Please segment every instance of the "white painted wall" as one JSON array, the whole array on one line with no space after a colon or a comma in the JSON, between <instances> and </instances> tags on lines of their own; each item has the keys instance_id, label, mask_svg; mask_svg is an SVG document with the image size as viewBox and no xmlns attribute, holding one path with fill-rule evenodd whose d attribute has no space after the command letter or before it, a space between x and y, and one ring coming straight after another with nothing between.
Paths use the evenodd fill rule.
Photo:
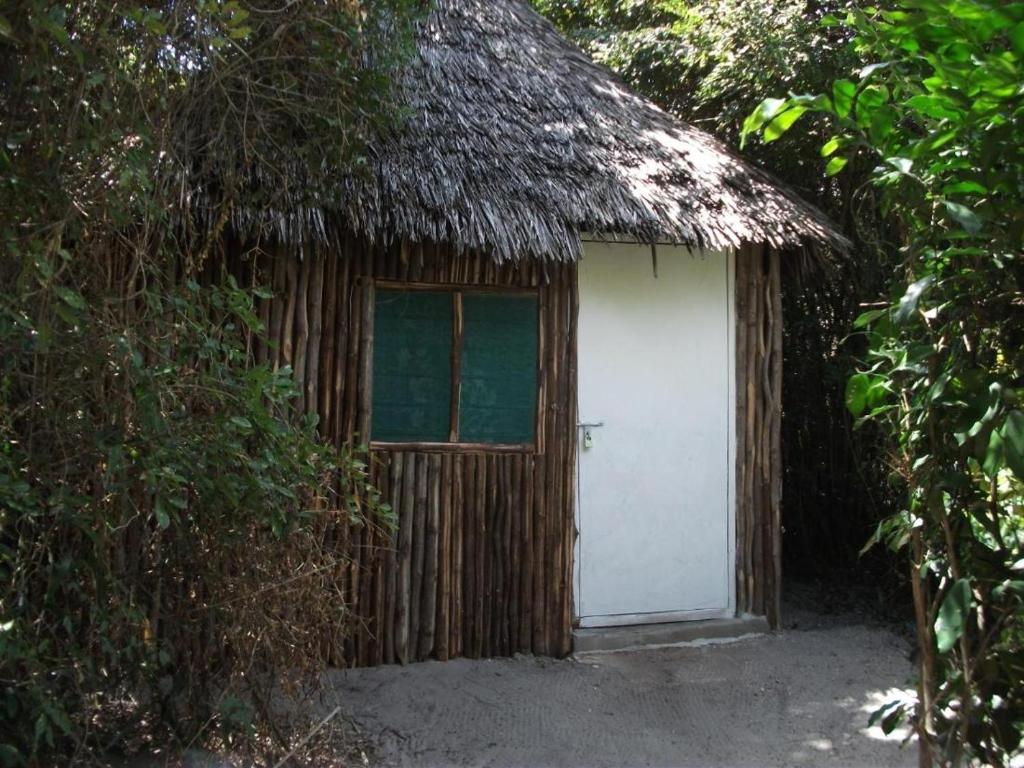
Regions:
<instances>
[{"instance_id":1,"label":"white painted wall","mask_svg":"<svg viewBox=\"0 0 1024 768\"><path fill-rule=\"evenodd\" d=\"M658 277L653 274L650 245L587 243L579 269L579 421L604 423L591 430L593 445L586 448L579 429L576 582L576 612L583 627L730 616L734 611L734 343L732 254L665 246L657 247Z\"/></svg>"}]
</instances>

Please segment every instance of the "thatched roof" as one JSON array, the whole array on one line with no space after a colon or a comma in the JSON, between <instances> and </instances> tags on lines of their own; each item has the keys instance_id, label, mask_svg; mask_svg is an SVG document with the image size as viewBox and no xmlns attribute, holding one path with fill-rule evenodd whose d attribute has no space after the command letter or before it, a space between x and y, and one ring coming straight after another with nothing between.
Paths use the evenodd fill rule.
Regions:
<instances>
[{"instance_id":1,"label":"thatched roof","mask_svg":"<svg viewBox=\"0 0 1024 768\"><path fill-rule=\"evenodd\" d=\"M370 173L345 179L338 208L347 225L374 240L404 238L452 243L458 250L484 250L500 260L532 256L559 260L576 258L581 252L580 233L587 232L714 247L764 241L777 247L844 243L823 214L708 134L675 119L629 89L562 36L525 2L514 0L435 0L435 7L417 29L418 51L399 84L399 97L410 113L397 129L370 144ZM321 227L320 212L308 212Z\"/></svg>"}]
</instances>

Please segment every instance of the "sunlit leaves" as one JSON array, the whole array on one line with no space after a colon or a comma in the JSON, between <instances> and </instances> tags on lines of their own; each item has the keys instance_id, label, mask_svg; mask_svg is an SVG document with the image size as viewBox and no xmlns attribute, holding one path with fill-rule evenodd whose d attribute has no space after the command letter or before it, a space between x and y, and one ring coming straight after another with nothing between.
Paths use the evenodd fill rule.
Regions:
<instances>
[{"instance_id":1,"label":"sunlit leaves","mask_svg":"<svg viewBox=\"0 0 1024 768\"><path fill-rule=\"evenodd\" d=\"M764 129L763 136L765 142L770 142L776 140L792 127L795 122L807 111L807 107L800 105L790 107L772 119Z\"/></svg>"},{"instance_id":2,"label":"sunlit leaves","mask_svg":"<svg viewBox=\"0 0 1024 768\"><path fill-rule=\"evenodd\" d=\"M830 158L825 167L825 174L832 177L842 171L849 161L848 157L840 156L835 156Z\"/></svg>"},{"instance_id":3,"label":"sunlit leaves","mask_svg":"<svg viewBox=\"0 0 1024 768\"><path fill-rule=\"evenodd\" d=\"M856 85L852 81L844 79L839 79L833 85L833 98L834 110L837 116L841 118L845 118L849 115L852 108L856 90Z\"/></svg>"},{"instance_id":4,"label":"sunlit leaves","mask_svg":"<svg viewBox=\"0 0 1024 768\"><path fill-rule=\"evenodd\" d=\"M963 634L973 602L970 583L967 579L960 579L953 584L941 605L934 627L938 651L944 653L950 651Z\"/></svg>"},{"instance_id":5,"label":"sunlit leaves","mask_svg":"<svg viewBox=\"0 0 1024 768\"><path fill-rule=\"evenodd\" d=\"M847 409L855 416L860 416L867 412L872 410L884 402L890 392L888 380L883 376L870 373L858 373L848 378L845 397Z\"/></svg>"},{"instance_id":6,"label":"sunlit leaves","mask_svg":"<svg viewBox=\"0 0 1024 768\"><path fill-rule=\"evenodd\" d=\"M875 159L872 178L900 235L891 247L899 251L905 269L894 277L891 306L866 311L854 325L872 344L863 369L847 382L847 405L855 415L883 424L893 441L892 466L908 487L907 514L890 518L891 540L904 545L915 540L921 617L922 658L929 658L932 733L925 733L934 754L955 763L966 753L981 764L1005 765L1020 743L1021 719L1011 722L1006 712L1024 711L1024 695L1014 685L1022 661L1019 643L1024 621L1017 566L1024 554L1024 413L1020 409L1019 383L1024 379L1024 253L1024 186L1024 122L1023 3L990 4L979 0L909 0L882 12L869 8L851 11L846 21L856 36L852 45L865 62L854 78L834 83L830 108L810 107L828 118L833 131L820 150L828 173L836 173L856 151ZM810 101L791 97L776 112ZM768 124L751 121L752 132L764 133Z\"/></svg>"}]
</instances>

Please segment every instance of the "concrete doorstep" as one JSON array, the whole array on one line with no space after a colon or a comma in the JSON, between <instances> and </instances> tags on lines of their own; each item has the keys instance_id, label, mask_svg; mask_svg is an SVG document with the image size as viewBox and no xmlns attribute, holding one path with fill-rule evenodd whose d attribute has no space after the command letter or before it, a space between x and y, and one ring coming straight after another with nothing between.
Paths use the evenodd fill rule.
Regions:
<instances>
[{"instance_id":1,"label":"concrete doorstep","mask_svg":"<svg viewBox=\"0 0 1024 768\"><path fill-rule=\"evenodd\" d=\"M573 634L575 654L598 652L637 650L646 648L733 640L768 633L769 627L766 618L758 616L742 616L734 618L654 624L575 629Z\"/></svg>"}]
</instances>

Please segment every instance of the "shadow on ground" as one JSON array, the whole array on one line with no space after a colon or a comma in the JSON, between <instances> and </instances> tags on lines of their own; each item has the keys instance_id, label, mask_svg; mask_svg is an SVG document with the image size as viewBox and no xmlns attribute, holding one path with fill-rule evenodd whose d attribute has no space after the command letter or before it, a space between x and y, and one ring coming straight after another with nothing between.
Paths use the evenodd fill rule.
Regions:
<instances>
[{"instance_id":1,"label":"shadow on ground","mask_svg":"<svg viewBox=\"0 0 1024 768\"><path fill-rule=\"evenodd\" d=\"M887 628L821 618L809 611L790 612L786 632L724 644L583 655L576 659L556 660L527 657L485 661L469 660L333 672L324 691L324 706L343 705L376 747L382 766L687 766L735 768L778 766L915 766L916 749L867 726L869 713L885 699L888 691L909 685L908 642Z\"/></svg>"}]
</instances>

